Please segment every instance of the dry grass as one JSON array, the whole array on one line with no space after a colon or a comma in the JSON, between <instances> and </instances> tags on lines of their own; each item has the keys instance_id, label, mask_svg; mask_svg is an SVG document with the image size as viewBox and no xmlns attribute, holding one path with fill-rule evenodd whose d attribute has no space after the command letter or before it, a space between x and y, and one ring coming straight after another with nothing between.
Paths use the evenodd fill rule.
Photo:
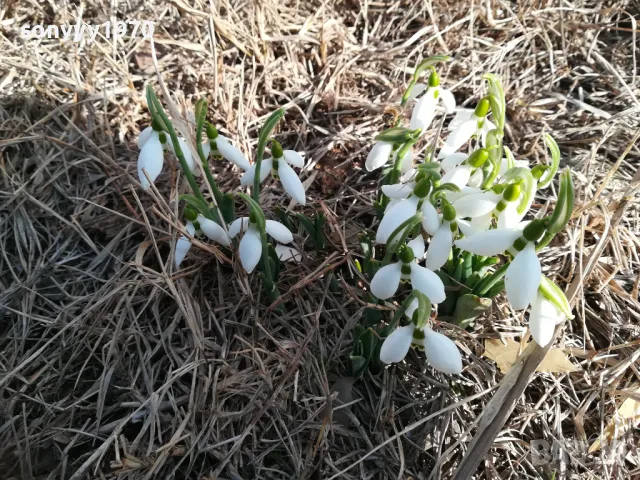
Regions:
<instances>
[{"instance_id":1,"label":"dry grass","mask_svg":"<svg viewBox=\"0 0 640 480\"><path fill-rule=\"evenodd\" d=\"M359 255L357 234L375 225L370 206L377 176L361 169L372 135L382 128L381 113L398 98L412 66L428 54L449 53L455 58L442 75L459 100L473 105L480 92L482 71L503 75L509 102L507 140L520 158L544 157L543 132L554 132L577 186L577 211L569 229L543 254L544 271L562 285L576 285L576 317L559 340L582 370L576 374L536 374L477 472L478 478L559 478L631 478L640 474L640 456L632 448L625 457L610 447L590 457L579 451L599 435L621 401L638 388L640 347L638 170L640 150L631 144L640 121L636 1L556 2L448 1L210 2L86 1L82 19L96 25L112 17L154 19L159 62L164 79L183 107L204 96L210 101L210 118L252 152L262 120L279 105L288 109L280 137L285 148L302 149L312 162L304 175L311 183L307 213L321 208L330 214L330 244L324 257L310 252L302 266L288 265L280 280L287 314L265 310L257 277L248 278L216 259L217 249L192 250L181 272L174 272L168 259L176 230L176 194L186 188L173 164L160 176L156 197L141 192L135 179L136 135L149 121L141 93L146 83L156 84L148 42L139 37L82 44L20 39L20 25L76 23L77 8L10 0L0 6L0 372L0 478L230 478L449 478L460 463L482 413L502 377L494 363L482 357L481 339L521 337L525 330L523 318L500 303L468 333L443 326L465 351L465 373L455 380L434 373L416 353L405 363L353 383L347 376L352 326L361 321L365 305L354 282L353 259ZM569 462L533 466L528 446L535 439L555 441L569 449ZM228 192L239 187L236 172L216 166L219 181ZM278 190L265 189L264 204L288 206ZM329 288L334 277L341 288Z\"/></svg>"}]
</instances>

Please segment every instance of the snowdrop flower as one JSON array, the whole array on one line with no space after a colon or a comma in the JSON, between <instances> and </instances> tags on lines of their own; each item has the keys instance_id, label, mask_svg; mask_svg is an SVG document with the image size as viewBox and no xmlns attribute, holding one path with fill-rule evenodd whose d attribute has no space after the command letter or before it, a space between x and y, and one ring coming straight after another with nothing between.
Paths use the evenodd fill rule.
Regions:
<instances>
[{"instance_id":1,"label":"snowdrop flower","mask_svg":"<svg viewBox=\"0 0 640 480\"><path fill-rule=\"evenodd\" d=\"M437 103L441 100L447 114L452 113L455 108L455 99L453 95L450 91L440 87L440 77L434 70L429 77L429 86L424 94L417 102L413 110L409 128L413 130L420 129L424 132L429 126L435 116Z\"/></svg>"},{"instance_id":2,"label":"snowdrop flower","mask_svg":"<svg viewBox=\"0 0 640 480\"><path fill-rule=\"evenodd\" d=\"M262 160L260 175L260 182L264 181L270 173L276 178L279 178L285 191L299 204L305 205L306 200L304 187L300 179L291 166L302 168L304 165L304 160L298 152L291 150L283 150L280 144L274 141L271 147L273 158ZM241 184L250 186L253 185L255 174L255 165L251 165L244 174L241 179Z\"/></svg>"},{"instance_id":3,"label":"snowdrop flower","mask_svg":"<svg viewBox=\"0 0 640 480\"><path fill-rule=\"evenodd\" d=\"M137 167L139 179L143 189L147 190L152 182L154 182L161 172L163 167L163 144L166 144L166 134L155 130L151 127L147 127L140 135L138 139L138 144L141 150L138 159Z\"/></svg>"},{"instance_id":4,"label":"snowdrop flower","mask_svg":"<svg viewBox=\"0 0 640 480\"><path fill-rule=\"evenodd\" d=\"M372 171L378 169L382 167L388 162L391 155L393 147L393 143L382 141L377 141L374 145L369 153L365 163L365 167L368 171Z\"/></svg>"},{"instance_id":5,"label":"snowdrop flower","mask_svg":"<svg viewBox=\"0 0 640 480\"><path fill-rule=\"evenodd\" d=\"M433 304L442 303L446 299L444 285L440 277L430 270L417 264L416 260L420 258L419 254L424 252L424 240L420 236L400 249L399 256L399 261L380 268L371 281L371 293L384 301L394 295L400 284L401 279L410 279L413 289L422 292Z\"/></svg>"},{"instance_id":6,"label":"snowdrop flower","mask_svg":"<svg viewBox=\"0 0 640 480\"><path fill-rule=\"evenodd\" d=\"M262 244L260 232L256 224L250 220L250 217L241 217L232 222L229 228L229 237L233 238L243 231L244 233L239 246L239 254L242 265L246 272L250 273L254 270L261 258L262 254ZM293 242L293 236L291 232L287 227L276 221L270 220L266 220L266 233L273 237L277 242L285 244Z\"/></svg>"},{"instance_id":7,"label":"snowdrop flower","mask_svg":"<svg viewBox=\"0 0 640 480\"><path fill-rule=\"evenodd\" d=\"M199 214L197 217L197 220L201 230L204 234L209 239L217 242L225 246L230 246L231 242L229 236L225 231L218 223Z\"/></svg>"},{"instance_id":8,"label":"snowdrop flower","mask_svg":"<svg viewBox=\"0 0 640 480\"><path fill-rule=\"evenodd\" d=\"M533 220L522 231L518 228L510 229L498 229L479 232L471 236L459 240L454 243L461 249L477 255L488 256L494 256L513 247L517 252L513 260L507 269L505 277L505 288L509 302L514 309L524 309L534 300L542 278L540 261L537 256L535 248L535 242L541 235L544 229L544 224L542 220Z\"/></svg>"},{"instance_id":9,"label":"snowdrop flower","mask_svg":"<svg viewBox=\"0 0 640 480\"><path fill-rule=\"evenodd\" d=\"M444 335L436 332L427 326L419 329L412 322L411 324L397 329L384 340L380 352L380 360L387 364L400 362L405 358L412 344L423 346L427 360L433 368L447 374L458 374L462 372L462 358L454 342Z\"/></svg>"},{"instance_id":10,"label":"snowdrop flower","mask_svg":"<svg viewBox=\"0 0 640 480\"><path fill-rule=\"evenodd\" d=\"M242 152L231 144L228 138L218 133L216 128L213 125L207 124L206 132L211 144L209 148L213 148L215 143L215 153L221 156L238 167L243 170L247 170L252 166ZM205 155L208 156L208 151L203 147Z\"/></svg>"},{"instance_id":11,"label":"snowdrop flower","mask_svg":"<svg viewBox=\"0 0 640 480\"><path fill-rule=\"evenodd\" d=\"M175 246L174 256L175 264L176 268L178 268L186 256L192 245L190 240L186 235L181 235L178 239ZM186 222L186 230L191 236L195 236L195 227L191 221Z\"/></svg>"},{"instance_id":12,"label":"snowdrop flower","mask_svg":"<svg viewBox=\"0 0 640 480\"><path fill-rule=\"evenodd\" d=\"M509 185L505 190L502 201L495 207L498 213L498 228L504 229L507 228L515 228L522 221L533 201L533 194L530 198L529 203L522 213L518 212L518 207L520 203L520 198L524 193L519 183L515 183Z\"/></svg>"},{"instance_id":13,"label":"snowdrop flower","mask_svg":"<svg viewBox=\"0 0 640 480\"><path fill-rule=\"evenodd\" d=\"M566 317L556 306L553 302L549 301L539 290L531 306L531 310L529 320L529 328L534 339L540 346L544 347L549 344L553 336L556 325L562 322Z\"/></svg>"},{"instance_id":14,"label":"snowdrop flower","mask_svg":"<svg viewBox=\"0 0 640 480\"><path fill-rule=\"evenodd\" d=\"M490 106L488 99L484 98L478 104L478 105L471 115L468 110L464 110L458 113L457 117L451 122L450 127L452 130L446 141L445 145L441 150L438 158L444 158L454 153L461 147L475 134L480 134L484 146L487 133L491 130L496 129L495 125L486 118Z\"/></svg>"}]
</instances>

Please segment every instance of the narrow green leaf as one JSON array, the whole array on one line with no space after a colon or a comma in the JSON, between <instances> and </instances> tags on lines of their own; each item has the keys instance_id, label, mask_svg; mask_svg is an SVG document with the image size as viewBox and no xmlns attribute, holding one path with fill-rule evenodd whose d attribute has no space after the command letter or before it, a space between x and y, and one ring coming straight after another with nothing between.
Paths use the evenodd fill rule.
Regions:
<instances>
[{"instance_id":1,"label":"narrow green leaf","mask_svg":"<svg viewBox=\"0 0 640 480\"><path fill-rule=\"evenodd\" d=\"M539 289L543 296L555 305L568 319L572 319L575 317L572 313L570 305L563 291L553 282L543 275L542 278Z\"/></svg>"}]
</instances>

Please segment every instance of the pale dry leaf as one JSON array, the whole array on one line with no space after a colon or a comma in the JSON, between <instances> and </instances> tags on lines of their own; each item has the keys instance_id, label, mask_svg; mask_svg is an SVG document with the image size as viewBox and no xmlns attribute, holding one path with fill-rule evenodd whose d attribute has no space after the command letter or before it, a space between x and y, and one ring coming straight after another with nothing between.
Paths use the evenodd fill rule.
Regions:
<instances>
[{"instance_id":1,"label":"pale dry leaf","mask_svg":"<svg viewBox=\"0 0 640 480\"><path fill-rule=\"evenodd\" d=\"M636 398L630 396L622 403L603 431L600 436L589 448L588 453L593 453L599 450L603 445L607 445L623 436L628 430L635 427L640 421L640 401ZM640 394L640 387L635 390L635 394Z\"/></svg>"},{"instance_id":2,"label":"pale dry leaf","mask_svg":"<svg viewBox=\"0 0 640 480\"><path fill-rule=\"evenodd\" d=\"M485 351L483 355L496 362L502 373L506 373L516 362L520 351L520 343L512 340L507 339L505 344L499 339L488 339L485 343ZM564 351L560 349L551 349L539 366L536 371L547 373L565 373L578 371L581 369L571 362Z\"/></svg>"}]
</instances>

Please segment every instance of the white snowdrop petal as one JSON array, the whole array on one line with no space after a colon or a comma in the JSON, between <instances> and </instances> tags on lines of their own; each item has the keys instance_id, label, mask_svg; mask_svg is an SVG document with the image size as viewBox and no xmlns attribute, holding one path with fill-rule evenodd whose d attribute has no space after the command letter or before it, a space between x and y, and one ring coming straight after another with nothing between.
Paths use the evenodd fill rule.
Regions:
<instances>
[{"instance_id":1,"label":"white snowdrop petal","mask_svg":"<svg viewBox=\"0 0 640 480\"><path fill-rule=\"evenodd\" d=\"M387 299L394 295L398 288L400 283L401 271L402 264L399 261L385 266L379 269L374 276L371 282L371 293L381 300Z\"/></svg>"},{"instance_id":2,"label":"white snowdrop petal","mask_svg":"<svg viewBox=\"0 0 640 480\"><path fill-rule=\"evenodd\" d=\"M478 232L474 229L469 221L461 219L456 219L456 222L459 230L465 237L469 237L472 236Z\"/></svg>"},{"instance_id":3,"label":"white snowdrop petal","mask_svg":"<svg viewBox=\"0 0 640 480\"><path fill-rule=\"evenodd\" d=\"M260 235L255 226L250 225L247 229L239 245L239 254L242 265L246 272L250 273L254 270L262 255L262 245Z\"/></svg>"},{"instance_id":4,"label":"white snowdrop petal","mask_svg":"<svg viewBox=\"0 0 640 480\"><path fill-rule=\"evenodd\" d=\"M412 149L408 149L401 161L400 170L400 174L404 174L413 169L413 154Z\"/></svg>"},{"instance_id":5,"label":"white snowdrop petal","mask_svg":"<svg viewBox=\"0 0 640 480\"><path fill-rule=\"evenodd\" d=\"M429 363L434 369L447 374L458 374L462 372L462 358L460 352L454 342L443 334L434 331L429 328L424 328L425 335L424 342L425 354Z\"/></svg>"},{"instance_id":6,"label":"white snowdrop petal","mask_svg":"<svg viewBox=\"0 0 640 480\"><path fill-rule=\"evenodd\" d=\"M380 350L380 360L386 364L401 362L406 356L411 346L415 326L411 324L406 326L398 328L391 333L384 341Z\"/></svg>"},{"instance_id":7,"label":"white snowdrop petal","mask_svg":"<svg viewBox=\"0 0 640 480\"><path fill-rule=\"evenodd\" d=\"M450 226L450 222L444 221L431 240L426 254L425 267L431 270L436 270L442 267L447 262L453 243L453 234Z\"/></svg>"},{"instance_id":8,"label":"white snowdrop petal","mask_svg":"<svg viewBox=\"0 0 640 480\"><path fill-rule=\"evenodd\" d=\"M466 186L469 181L472 171L472 167L468 165L461 165L450 170L443 176L441 180L441 184L450 183L455 185L459 188Z\"/></svg>"},{"instance_id":9,"label":"white snowdrop petal","mask_svg":"<svg viewBox=\"0 0 640 480\"><path fill-rule=\"evenodd\" d=\"M211 141L207 140L202 143L202 148L205 159L208 159L211 152L211 147L210 142Z\"/></svg>"},{"instance_id":10,"label":"white snowdrop petal","mask_svg":"<svg viewBox=\"0 0 640 480\"><path fill-rule=\"evenodd\" d=\"M284 189L295 201L301 205L305 205L306 202L305 191L304 187L300 179L293 169L285 161L280 161L278 164L278 175Z\"/></svg>"},{"instance_id":11,"label":"white snowdrop petal","mask_svg":"<svg viewBox=\"0 0 640 480\"><path fill-rule=\"evenodd\" d=\"M400 201L387 211L379 225L376 235L376 243L385 244L389 238L390 235L404 222L413 216L417 210L418 198L414 196Z\"/></svg>"},{"instance_id":12,"label":"white snowdrop petal","mask_svg":"<svg viewBox=\"0 0 640 480\"><path fill-rule=\"evenodd\" d=\"M445 196L447 200L451 203L453 203L461 198L469 195L478 194L483 192L482 190L474 187L464 186L459 192L447 191L445 192Z\"/></svg>"},{"instance_id":13,"label":"white snowdrop petal","mask_svg":"<svg viewBox=\"0 0 640 480\"><path fill-rule=\"evenodd\" d=\"M178 268L186 256L192 245L188 237L181 235L176 242L174 254L174 260L176 268ZM191 235L195 235L195 228L191 222L187 222L186 227L187 232Z\"/></svg>"},{"instance_id":14,"label":"white snowdrop petal","mask_svg":"<svg viewBox=\"0 0 640 480\"><path fill-rule=\"evenodd\" d=\"M399 184L388 185L384 185L380 188L384 194L391 199L406 199L412 192L413 188L413 184L405 184L397 183Z\"/></svg>"},{"instance_id":15,"label":"white snowdrop petal","mask_svg":"<svg viewBox=\"0 0 640 480\"><path fill-rule=\"evenodd\" d=\"M509 202L506 207L503 211L499 213L497 222L498 228L515 228L520 221L520 216L517 210L517 202Z\"/></svg>"},{"instance_id":16,"label":"white snowdrop petal","mask_svg":"<svg viewBox=\"0 0 640 480\"><path fill-rule=\"evenodd\" d=\"M470 223L471 227L477 231L486 231L492 226L492 222L493 216L491 212L471 219Z\"/></svg>"},{"instance_id":17,"label":"white snowdrop petal","mask_svg":"<svg viewBox=\"0 0 640 480\"><path fill-rule=\"evenodd\" d=\"M402 201L404 199L390 199L390 200L385 208L385 213L388 211L395 205Z\"/></svg>"},{"instance_id":18,"label":"white snowdrop petal","mask_svg":"<svg viewBox=\"0 0 640 480\"><path fill-rule=\"evenodd\" d=\"M224 158L235 165L244 170L249 170L251 165L242 152L231 144L226 138L219 135L216 139L216 144L217 150L223 158Z\"/></svg>"},{"instance_id":19,"label":"white snowdrop petal","mask_svg":"<svg viewBox=\"0 0 640 480\"><path fill-rule=\"evenodd\" d=\"M419 302L417 298L414 298L408 307L405 311L405 315L409 318L412 318L414 313L418 308L419 306Z\"/></svg>"},{"instance_id":20,"label":"white snowdrop petal","mask_svg":"<svg viewBox=\"0 0 640 480\"><path fill-rule=\"evenodd\" d=\"M498 203L502 199L502 195L492 192L487 192L479 194L468 195L455 201L453 205L458 217L462 218L469 217L473 218L475 217L484 215L494 210Z\"/></svg>"},{"instance_id":21,"label":"white snowdrop petal","mask_svg":"<svg viewBox=\"0 0 640 480\"><path fill-rule=\"evenodd\" d=\"M414 107L411 118L409 127L411 130L418 129L426 130L430 125L435 115L436 110L435 110L437 101L434 95L436 90L433 88L428 88L426 94L420 98Z\"/></svg>"},{"instance_id":22,"label":"white snowdrop petal","mask_svg":"<svg viewBox=\"0 0 640 480\"><path fill-rule=\"evenodd\" d=\"M416 259L420 260L424 257L425 251L425 242L424 238L419 234L417 237L407 243L407 246L411 248L413 252Z\"/></svg>"},{"instance_id":23,"label":"white snowdrop petal","mask_svg":"<svg viewBox=\"0 0 640 480\"><path fill-rule=\"evenodd\" d=\"M456 103L455 98L451 91L443 88L439 88L439 94L443 105L447 114L452 114L455 110Z\"/></svg>"},{"instance_id":24,"label":"white snowdrop petal","mask_svg":"<svg viewBox=\"0 0 640 480\"><path fill-rule=\"evenodd\" d=\"M442 170L446 172L451 169L456 167L462 163L468 158L467 154L460 152L456 152L442 159L441 166Z\"/></svg>"},{"instance_id":25,"label":"white snowdrop petal","mask_svg":"<svg viewBox=\"0 0 640 480\"><path fill-rule=\"evenodd\" d=\"M406 172L401 175L400 180L401 183L407 183L412 181L418 172L416 169L412 168Z\"/></svg>"},{"instance_id":26,"label":"white snowdrop petal","mask_svg":"<svg viewBox=\"0 0 640 480\"><path fill-rule=\"evenodd\" d=\"M234 238L236 236L242 231L242 232L246 231L248 227L250 222L249 217L239 217L231 223L228 229L228 233L230 238Z\"/></svg>"},{"instance_id":27,"label":"white snowdrop petal","mask_svg":"<svg viewBox=\"0 0 640 480\"><path fill-rule=\"evenodd\" d=\"M143 130L139 135L137 140L137 144L139 149L143 149L142 148L149 138L151 138L152 134L155 134L156 138L158 136L158 132L154 132L153 128L150 126L143 129Z\"/></svg>"},{"instance_id":28,"label":"white snowdrop petal","mask_svg":"<svg viewBox=\"0 0 640 480\"><path fill-rule=\"evenodd\" d=\"M416 83L413 87L407 99L407 103L415 99L420 95L427 89L427 85L423 83Z\"/></svg>"},{"instance_id":29,"label":"white snowdrop petal","mask_svg":"<svg viewBox=\"0 0 640 480\"><path fill-rule=\"evenodd\" d=\"M455 110L455 116L451 121L448 126L448 130L452 131L459 127L463 123L469 120L474 113L474 109L462 108Z\"/></svg>"},{"instance_id":30,"label":"white snowdrop petal","mask_svg":"<svg viewBox=\"0 0 640 480\"><path fill-rule=\"evenodd\" d=\"M512 246L515 241L521 236L521 232L516 230L506 230L497 229L478 232L472 236L457 240L455 243L460 249L477 255L488 256L493 256L502 253Z\"/></svg>"},{"instance_id":31,"label":"white snowdrop petal","mask_svg":"<svg viewBox=\"0 0 640 480\"><path fill-rule=\"evenodd\" d=\"M254 164L249 166L249 169L241 176L241 185L252 186L255 178L255 171L256 165ZM260 184L270 175L272 168L272 159L268 158L263 160L261 164L260 179Z\"/></svg>"},{"instance_id":32,"label":"white snowdrop petal","mask_svg":"<svg viewBox=\"0 0 640 480\"><path fill-rule=\"evenodd\" d=\"M266 225L265 229L267 234L271 235L275 240L281 243L291 243L293 240L293 235L291 231L284 225L279 222L272 220L266 220Z\"/></svg>"},{"instance_id":33,"label":"white snowdrop petal","mask_svg":"<svg viewBox=\"0 0 640 480\"><path fill-rule=\"evenodd\" d=\"M224 230L219 224L212 220L207 218L202 215L198 215L198 222L202 231L206 237L223 245L228 246L230 245L230 238Z\"/></svg>"},{"instance_id":34,"label":"white snowdrop petal","mask_svg":"<svg viewBox=\"0 0 640 480\"><path fill-rule=\"evenodd\" d=\"M303 157L297 151L291 150L284 150L283 154L284 156L284 160L289 164L295 167L299 168L303 168L305 162Z\"/></svg>"},{"instance_id":35,"label":"white snowdrop petal","mask_svg":"<svg viewBox=\"0 0 640 480\"><path fill-rule=\"evenodd\" d=\"M366 158L365 166L368 171L372 171L382 167L387 163L389 159L392 152L393 144L388 142L378 141L372 148L368 155L367 160Z\"/></svg>"},{"instance_id":36,"label":"white snowdrop petal","mask_svg":"<svg viewBox=\"0 0 640 480\"><path fill-rule=\"evenodd\" d=\"M442 303L446 297L444 285L439 276L432 271L424 267L420 266L416 263L411 263L411 283L413 288L421 292L428 297L432 304Z\"/></svg>"},{"instance_id":37,"label":"white snowdrop petal","mask_svg":"<svg viewBox=\"0 0 640 480\"><path fill-rule=\"evenodd\" d=\"M517 254L507 269L505 276L505 288L508 300L512 307L517 310L526 308L535 298L541 281L541 267L540 262L535 251L535 246L533 242L529 242L522 251Z\"/></svg>"},{"instance_id":38,"label":"white snowdrop petal","mask_svg":"<svg viewBox=\"0 0 640 480\"><path fill-rule=\"evenodd\" d=\"M470 177L468 181L468 185L471 187L476 188L480 188L484 180L484 176L482 170L478 168L473 173Z\"/></svg>"},{"instance_id":39,"label":"white snowdrop petal","mask_svg":"<svg viewBox=\"0 0 640 480\"><path fill-rule=\"evenodd\" d=\"M435 207L429 202L427 197L424 201L421 207L421 212L423 215L422 225L424 229L428 234L433 236L437 232L440 227L441 223L441 219Z\"/></svg>"},{"instance_id":40,"label":"white snowdrop petal","mask_svg":"<svg viewBox=\"0 0 640 480\"><path fill-rule=\"evenodd\" d=\"M163 149L159 139L152 136L145 143L141 150L138 160L138 171L139 179L143 189L146 190L150 187L150 183L146 176L144 175L143 170L144 169L152 182L154 182L161 172L163 167Z\"/></svg>"},{"instance_id":41,"label":"white snowdrop petal","mask_svg":"<svg viewBox=\"0 0 640 480\"><path fill-rule=\"evenodd\" d=\"M529 328L534 339L540 346L544 347L551 341L555 330L555 326L563 321L565 317L563 313L557 309L555 305L544 297L539 291L531 305L531 310L529 320Z\"/></svg>"},{"instance_id":42,"label":"white snowdrop petal","mask_svg":"<svg viewBox=\"0 0 640 480\"><path fill-rule=\"evenodd\" d=\"M279 260L284 262L288 261L292 261L295 263L299 263L302 258L301 254L298 250L292 247L279 244L278 243L275 247L276 254Z\"/></svg>"},{"instance_id":43,"label":"white snowdrop petal","mask_svg":"<svg viewBox=\"0 0 640 480\"><path fill-rule=\"evenodd\" d=\"M476 116L472 116L470 119L462 123L454 130L448 136L444 147L439 152L438 158L444 158L454 153L468 141L474 134L477 128Z\"/></svg>"}]
</instances>

